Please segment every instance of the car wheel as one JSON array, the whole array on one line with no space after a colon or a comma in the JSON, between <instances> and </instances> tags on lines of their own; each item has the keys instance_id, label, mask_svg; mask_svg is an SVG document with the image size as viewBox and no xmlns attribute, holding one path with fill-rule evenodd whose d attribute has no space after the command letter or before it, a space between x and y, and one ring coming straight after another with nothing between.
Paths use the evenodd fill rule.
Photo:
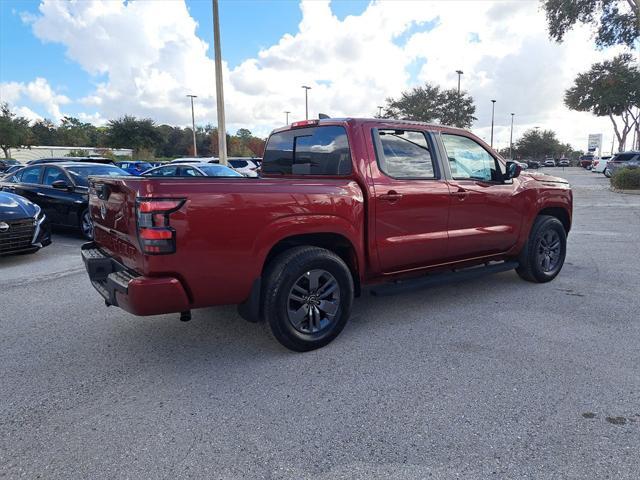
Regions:
<instances>
[{"instance_id":1,"label":"car wheel","mask_svg":"<svg viewBox=\"0 0 640 480\"><path fill-rule=\"evenodd\" d=\"M607 178L611 178L612 175L609 169L605 169L603 173L604 173L604 174Z\"/></svg>"},{"instance_id":2,"label":"car wheel","mask_svg":"<svg viewBox=\"0 0 640 480\"><path fill-rule=\"evenodd\" d=\"M93 231L94 229L92 220L88 209L85 209L81 215L80 222L80 227L81 233L86 239L91 240L93 239Z\"/></svg>"},{"instance_id":3,"label":"car wheel","mask_svg":"<svg viewBox=\"0 0 640 480\"><path fill-rule=\"evenodd\" d=\"M525 280L537 283L543 283L553 280L561 270L566 256L566 234L563 224L555 217L540 214L535 220L528 239L518 257L519 266L516 270L519 276Z\"/></svg>"},{"instance_id":4,"label":"car wheel","mask_svg":"<svg viewBox=\"0 0 640 480\"><path fill-rule=\"evenodd\" d=\"M313 350L324 346L332 341L343 329L350 315L353 301L354 289L353 280L349 268L339 256L328 250L316 247L305 246L293 248L281 254L270 263L266 272L263 294L263 313L265 324L271 333L282 345L291 350L301 352Z\"/></svg>"}]
</instances>

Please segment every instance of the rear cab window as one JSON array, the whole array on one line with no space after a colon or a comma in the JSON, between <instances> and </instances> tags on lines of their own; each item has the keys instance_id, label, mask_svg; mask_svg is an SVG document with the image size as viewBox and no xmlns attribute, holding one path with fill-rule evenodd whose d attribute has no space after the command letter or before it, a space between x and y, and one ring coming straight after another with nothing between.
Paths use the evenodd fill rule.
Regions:
<instances>
[{"instance_id":1,"label":"rear cab window","mask_svg":"<svg viewBox=\"0 0 640 480\"><path fill-rule=\"evenodd\" d=\"M345 176L351 174L352 164L351 155L346 131L343 126L329 125L322 125L315 127L300 128L274 133L269 139L265 151L262 164L262 170L263 174L286 175L310 175Z\"/></svg>"}]
</instances>

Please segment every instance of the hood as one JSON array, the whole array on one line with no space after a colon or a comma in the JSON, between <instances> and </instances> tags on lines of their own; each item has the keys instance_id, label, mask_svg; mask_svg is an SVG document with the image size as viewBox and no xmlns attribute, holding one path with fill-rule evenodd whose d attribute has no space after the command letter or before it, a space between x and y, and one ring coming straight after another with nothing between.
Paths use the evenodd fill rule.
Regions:
<instances>
[{"instance_id":1,"label":"hood","mask_svg":"<svg viewBox=\"0 0 640 480\"><path fill-rule=\"evenodd\" d=\"M35 217L40 208L25 198L15 194L0 191L0 221L7 221Z\"/></svg>"},{"instance_id":2,"label":"hood","mask_svg":"<svg viewBox=\"0 0 640 480\"><path fill-rule=\"evenodd\" d=\"M543 173L537 172L523 171L520 176L525 176L530 177L540 182L548 183L552 183L563 184L567 185L570 183L567 180L559 177L557 177Z\"/></svg>"}]
</instances>

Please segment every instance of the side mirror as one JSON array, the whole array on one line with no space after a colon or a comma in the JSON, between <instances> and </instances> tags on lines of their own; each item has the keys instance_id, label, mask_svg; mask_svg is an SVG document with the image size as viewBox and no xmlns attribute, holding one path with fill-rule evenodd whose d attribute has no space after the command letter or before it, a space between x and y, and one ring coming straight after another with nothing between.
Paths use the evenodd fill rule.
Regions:
<instances>
[{"instance_id":1,"label":"side mirror","mask_svg":"<svg viewBox=\"0 0 640 480\"><path fill-rule=\"evenodd\" d=\"M506 179L511 179L515 178L519 176L522 170L522 168L517 163L512 161L508 161L506 164L506 176L505 174Z\"/></svg>"},{"instance_id":2,"label":"side mirror","mask_svg":"<svg viewBox=\"0 0 640 480\"><path fill-rule=\"evenodd\" d=\"M51 186L55 189L61 190L65 190L69 191L73 188L64 180L57 180L53 182Z\"/></svg>"}]
</instances>

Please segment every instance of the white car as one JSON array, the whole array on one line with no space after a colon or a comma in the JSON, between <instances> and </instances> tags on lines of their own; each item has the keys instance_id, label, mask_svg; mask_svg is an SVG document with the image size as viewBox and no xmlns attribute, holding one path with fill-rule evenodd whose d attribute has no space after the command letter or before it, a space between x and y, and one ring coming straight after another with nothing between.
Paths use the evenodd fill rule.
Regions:
<instances>
[{"instance_id":1,"label":"white car","mask_svg":"<svg viewBox=\"0 0 640 480\"><path fill-rule=\"evenodd\" d=\"M257 177L258 175L257 171L258 167L257 163L253 159L249 157L229 157L227 163L237 171L249 177Z\"/></svg>"},{"instance_id":2,"label":"white car","mask_svg":"<svg viewBox=\"0 0 640 480\"><path fill-rule=\"evenodd\" d=\"M591 173L604 173L607 163L611 158L611 156L610 156L599 157L601 158L595 157L592 163Z\"/></svg>"}]
</instances>

